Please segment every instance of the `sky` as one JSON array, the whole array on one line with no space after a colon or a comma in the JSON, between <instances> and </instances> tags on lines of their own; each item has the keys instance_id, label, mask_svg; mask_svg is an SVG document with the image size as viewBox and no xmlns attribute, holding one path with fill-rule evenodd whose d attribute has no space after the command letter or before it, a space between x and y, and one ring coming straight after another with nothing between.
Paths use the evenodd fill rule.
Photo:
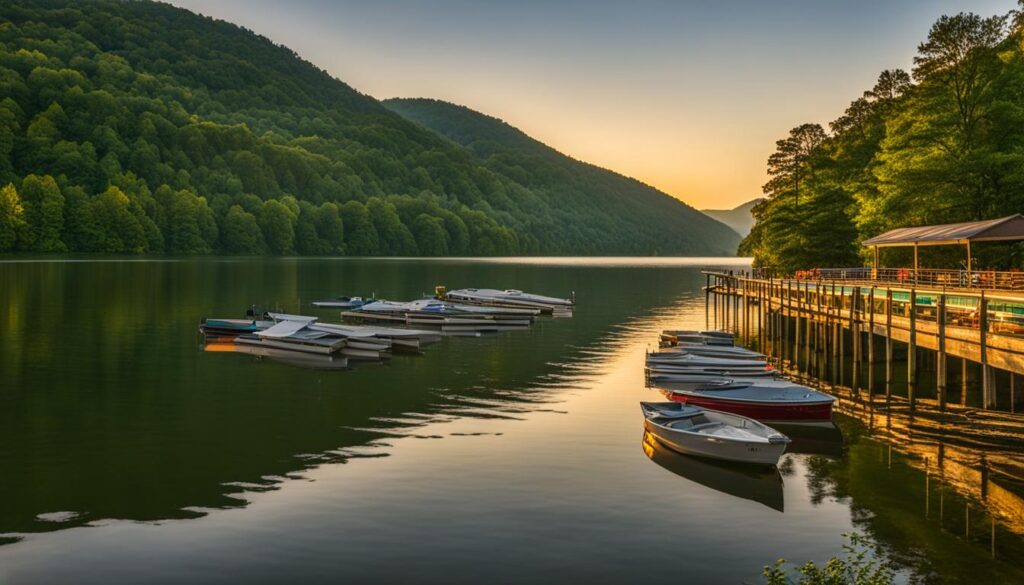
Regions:
<instances>
[{"instance_id":1,"label":"sky","mask_svg":"<svg viewBox=\"0 0 1024 585\"><path fill-rule=\"evenodd\" d=\"M915 50L939 15L968 11L986 16L1007 13L1016 6L1015 0L863 0L855 2L816 0L541 1L455 0L336 0L170 0L173 4L244 26L290 48L359 91L380 99L395 97L429 97L460 104L501 119L570 156L635 177L699 209L727 209L759 196L774 143L804 121L826 124L839 116L850 102L874 84L880 70L899 67L910 70Z\"/></svg>"}]
</instances>

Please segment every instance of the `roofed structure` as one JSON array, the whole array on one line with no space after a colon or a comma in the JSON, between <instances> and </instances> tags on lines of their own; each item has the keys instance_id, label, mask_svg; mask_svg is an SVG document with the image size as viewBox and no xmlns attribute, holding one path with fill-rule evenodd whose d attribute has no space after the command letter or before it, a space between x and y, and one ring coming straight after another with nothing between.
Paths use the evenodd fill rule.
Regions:
<instances>
[{"instance_id":1,"label":"roofed structure","mask_svg":"<svg viewBox=\"0 0 1024 585\"><path fill-rule=\"evenodd\" d=\"M970 242L1024 240L1024 215L1015 214L1003 218L979 221L927 226L911 227L894 229L864 241L862 245L884 247L921 245L962 245Z\"/></svg>"}]
</instances>

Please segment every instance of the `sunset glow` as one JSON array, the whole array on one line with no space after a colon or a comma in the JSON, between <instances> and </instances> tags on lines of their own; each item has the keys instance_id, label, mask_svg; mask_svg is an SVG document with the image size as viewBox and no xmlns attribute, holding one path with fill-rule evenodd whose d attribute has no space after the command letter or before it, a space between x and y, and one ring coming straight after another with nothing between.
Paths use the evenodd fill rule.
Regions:
<instances>
[{"instance_id":1,"label":"sunset glow","mask_svg":"<svg viewBox=\"0 0 1024 585\"><path fill-rule=\"evenodd\" d=\"M173 0L176 5L242 25L296 50L299 54L360 91L376 97L430 97L457 103L499 118L571 156L635 177L699 208L729 208L761 195L767 157L789 129L805 121L826 124L840 115L849 102L871 87L880 70L896 67L909 68L918 43L937 16L966 10L985 15L1009 12L1016 4L1010 0L870 1L842 5L807 1L714 3L706 2L665 3L521 2L511 3L391 1L366 3L311 0L290 2Z\"/></svg>"}]
</instances>

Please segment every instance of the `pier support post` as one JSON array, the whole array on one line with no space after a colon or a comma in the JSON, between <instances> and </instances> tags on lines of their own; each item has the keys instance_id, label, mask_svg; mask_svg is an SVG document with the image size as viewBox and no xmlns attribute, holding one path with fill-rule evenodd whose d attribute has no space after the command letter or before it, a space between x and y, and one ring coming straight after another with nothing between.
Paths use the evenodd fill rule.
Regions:
<instances>
[{"instance_id":1,"label":"pier support post","mask_svg":"<svg viewBox=\"0 0 1024 585\"><path fill-rule=\"evenodd\" d=\"M838 382L841 331L840 327L841 303L837 303L835 283L833 280L831 289L830 308L830 312L831 324L830 328L831 344L832 362L830 370L831 376L831 384L834 389L837 386Z\"/></svg>"},{"instance_id":2,"label":"pier support post","mask_svg":"<svg viewBox=\"0 0 1024 585\"><path fill-rule=\"evenodd\" d=\"M705 329L710 329L710 317L709 313L710 309L710 289L711 275L709 274L705 274L706 278L705 295Z\"/></svg>"},{"instance_id":3,"label":"pier support post","mask_svg":"<svg viewBox=\"0 0 1024 585\"><path fill-rule=\"evenodd\" d=\"M860 377L861 355L860 319L858 313L860 302L860 286L853 288L851 295L850 319L851 337L852 365L851 393L858 397L860 393Z\"/></svg>"},{"instance_id":4,"label":"pier support post","mask_svg":"<svg viewBox=\"0 0 1024 585\"><path fill-rule=\"evenodd\" d=\"M916 349L917 349L916 338L916 289L912 287L910 292L909 333L909 339L907 352L908 384L908 395L909 407L912 412L915 408L916 404L917 368Z\"/></svg>"},{"instance_id":5,"label":"pier support post","mask_svg":"<svg viewBox=\"0 0 1024 585\"><path fill-rule=\"evenodd\" d=\"M946 406L946 378L947 374L946 337L946 294L941 294L938 299L937 313L936 318L937 322L938 348L936 356L936 387L939 410L945 410Z\"/></svg>"},{"instance_id":6,"label":"pier support post","mask_svg":"<svg viewBox=\"0 0 1024 585\"><path fill-rule=\"evenodd\" d=\"M885 361L886 359L885 389L886 401L887 403L891 400L893 376L893 350L892 327L892 301L893 295L891 289L887 289L885 306L886 312Z\"/></svg>"},{"instance_id":7,"label":"pier support post","mask_svg":"<svg viewBox=\"0 0 1024 585\"><path fill-rule=\"evenodd\" d=\"M873 398L874 390L874 373L876 360L874 338L874 314L875 287L871 286L869 293L869 297L866 306L868 313L868 333L867 337L868 343L868 373L867 388L869 399Z\"/></svg>"},{"instance_id":8,"label":"pier support post","mask_svg":"<svg viewBox=\"0 0 1024 585\"><path fill-rule=\"evenodd\" d=\"M807 283L804 289L804 313L805 317L804 322L805 326L804 345L804 356L805 368L809 375L812 370L811 348L812 346L812 325L814 318L810 288L810 283Z\"/></svg>"},{"instance_id":9,"label":"pier support post","mask_svg":"<svg viewBox=\"0 0 1024 585\"><path fill-rule=\"evenodd\" d=\"M795 303L791 297L790 301L794 303L789 306L795 310L793 317L793 350L791 354L794 368L800 373L800 355L802 352L800 328L800 309L801 305L800 298L800 283L797 283L797 299Z\"/></svg>"},{"instance_id":10,"label":"pier support post","mask_svg":"<svg viewBox=\"0 0 1024 585\"><path fill-rule=\"evenodd\" d=\"M968 362L967 358L961 358L961 397L960 402L962 406L967 406L968 382Z\"/></svg>"},{"instance_id":11,"label":"pier support post","mask_svg":"<svg viewBox=\"0 0 1024 585\"><path fill-rule=\"evenodd\" d=\"M979 333L982 379L983 409L996 408L997 403L995 393L995 388L993 372L988 362L987 350L988 308L988 300L986 299L984 291L982 291L979 303Z\"/></svg>"},{"instance_id":12,"label":"pier support post","mask_svg":"<svg viewBox=\"0 0 1024 585\"><path fill-rule=\"evenodd\" d=\"M784 287L782 287L782 307L783 311L782 336L782 352L786 362L793 364L793 351L790 345L790 319L793 315L793 282L786 282Z\"/></svg>"}]
</instances>

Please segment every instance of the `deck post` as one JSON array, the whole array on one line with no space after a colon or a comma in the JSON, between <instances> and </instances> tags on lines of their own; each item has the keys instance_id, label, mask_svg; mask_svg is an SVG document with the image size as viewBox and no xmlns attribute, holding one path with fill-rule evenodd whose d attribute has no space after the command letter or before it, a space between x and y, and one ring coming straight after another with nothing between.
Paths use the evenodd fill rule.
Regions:
<instances>
[{"instance_id":1,"label":"deck post","mask_svg":"<svg viewBox=\"0 0 1024 585\"><path fill-rule=\"evenodd\" d=\"M909 333L909 337L907 353L908 382L908 394L909 406L911 411L915 410L916 403L917 369L916 348L917 350L916 337L917 322L916 315L916 300L917 296L916 289L912 287L910 292Z\"/></svg>"},{"instance_id":2,"label":"deck post","mask_svg":"<svg viewBox=\"0 0 1024 585\"><path fill-rule=\"evenodd\" d=\"M831 381L833 389L837 384L837 375L839 371L839 359L840 345L839 341L840 335L840 326L839 319L841 306L836 308L836 294L835 281L832 282L830 315L831 319L831 328L830 332L832 344L832 352Z\"/></svg>"},{"instance_id":3,"label":"deck post","mask_svg":"<svg viewBox=\"0 0 1024 585\"><path fill-rule=\"evenodd\" d=\"M868 341L868 376L867 387L869 399L873 396L874 390L874 372L876 359L874 341L874 312L875 287L871 286L869 293L869 298L866 307L868 311L869 328L867 337Z\"/></svg>"},{"instance_id":4,"label":"deck post","mask_svg":"<svg viewBox=\"0 0 1024 585\"><path fill-rule=\"evenodd\" d=\"M838 352L839 356L838 369L838 384L842 386L845 379L845 325L843 321L843 315L845 299L845 285L840 286L839 306L837 312L838 344Z\"/></svg>"},{"instance_id":5,"label":"deck post","mask_svg":"<svg viewBox=\"0 0 1024 585\"><path fill-rule=\"evenodd\" d=\"M851 384L851 392L859 397L859 392L861 356L861 339L858 313L860 302L860 287L856 286L851 293L850 323L851 331L852 371Z\"/></svg>"},{"instance_id":6,"label":"deck post","mask_svg":"<svg viewBox=\"0 0 1024 585\"><path fill-rule=\"evenodd\" d=\"M995 395L994 378L991 366L989 366L987 353L988 305L988 300L985 296L985 292L982 290L979 305L979 336L982 379L983 408L987 409L996 407L997 403Z\"/></svg>"},{"instance_id":7,"label":"deck post","mask_svg":"<svg viewBox=\"0 0 1024 585\"><path fill-rule=\"evenodd\" d=\"M886 296L886 326L885 349L886 368L885 385L886 402L888 403L891 399L893 376L893 350L892 327L892 289L887 287Z\"/></svg>"},{"instance_id":8,"label":"deck post","mask_svg":"<svg viewBox=\"0 0 1024 585\"><path fill-rule=\"evenodd\" d=\"M812 307L812 301L810 293L810 283L807 282L804 291L805 332L804 357L806 371L810 374L812 367L811 353L812 333L812 325L814 318Z\"/></svg>"},{"instance_id":9,"label":"deck post","mask_svg":"<svg viewBox=\"0 0 1024 585\"><path fill-rule=\"evenodd\" d=\"M711 274L706 272L705 301L705 329L710 329L710 317L709 313L710 307L710 290Z\"/></svg>"},{"instance_id":10,"label":"deck post","mask_svg":"<svg viewBox=\"0 0 1024 585\"><path fill-rule=\"evenodd\" d=\"M962 406L967 406L968 384L968 362L967 358L961 358L961 398L960 402Z\"/></svg>"},{"instance_id":11,"label":"deck post","mask_svg":"<svg viewBox=\"0 0 1024 585\"><path fill-rule=\"evenodd\" d=\"M783 298L783 316L782 331L783 337L781 349L780 362L785 361L790 361L787 357L791 355L789 348L790 333L789 335L789 318L791 315L790 303L791 305L791 291L792 283L787 281L782 288Z\"/></svg>"},{"instance_id":12,"label":"deck post","mask_svg":"<svg viewBox=\"0 0 1024 585\"><path fill-rule=\"evenodd\" d=\"M936 387L939 410L945 410L946 406L946 381L947 371L946 364L947 360L946 349L946 294L941 294L938 299L937 315L936 316L937 321L938 349L936 355Z\"/></svg>"},{"instance_id":13,"label":"deck post","mask_svg":"<svg viewBox=\"0 0 1024 585\"><path fill-rule=\"evenodd\" d=\"M797 294L796 311L793 320L793 359L792 361L797 370L798 375L800 372L800 357L801 349L800 344L801 340L800 329L800 283L797 283Z\"/></svg>"}]
</instances>

